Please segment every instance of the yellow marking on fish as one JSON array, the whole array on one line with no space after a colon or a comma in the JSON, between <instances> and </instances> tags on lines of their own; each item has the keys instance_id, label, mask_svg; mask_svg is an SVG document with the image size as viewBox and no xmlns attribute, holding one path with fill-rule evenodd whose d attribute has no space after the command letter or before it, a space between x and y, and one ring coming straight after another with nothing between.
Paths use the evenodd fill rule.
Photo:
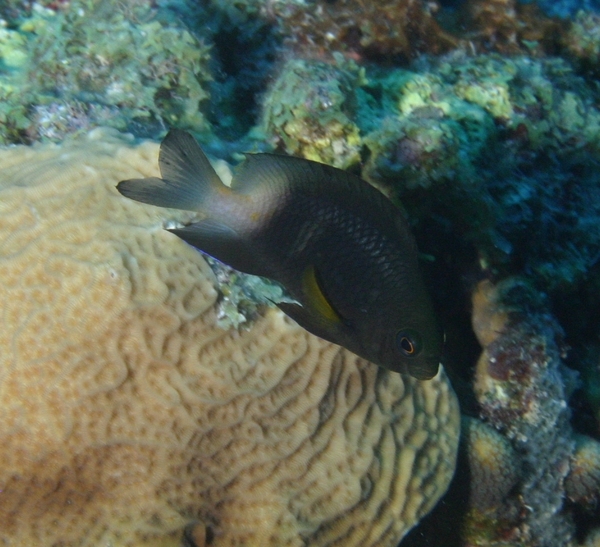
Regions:
<instances>
[{"instance_id":1,"label":"yellow marking on fish","mask_svg":"<svg viewBox=\"0 0 600 547\"><path fill-rule=\"evenodd\" d=\"M304 289L312 308L318 312L323 317L334 322L341 322L341 318L329 302L323 293L317 279L315 267L312 264L305 269L303 276L303 281Z\"/></svg>"}]
</instances>

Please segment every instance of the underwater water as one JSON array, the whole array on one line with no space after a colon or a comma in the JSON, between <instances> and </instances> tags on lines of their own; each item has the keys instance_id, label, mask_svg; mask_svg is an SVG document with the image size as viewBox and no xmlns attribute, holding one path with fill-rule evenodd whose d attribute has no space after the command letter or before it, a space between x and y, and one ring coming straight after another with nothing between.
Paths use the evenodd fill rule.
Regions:
<instances>
[{"instance_id":1,"label":"underwater water","mask_svg":"<svg viewBox=\"0 0 600 547\"><path fill-rule=\"evenodd\" d=\"M595 0L446 0L439 3L416 0L44 0L35 3L8 0L0 6L0 545L27 547L378 546L383 547L600 547L600 7ZM362 177L401 210L416 241L403 240L401 265L350 264L332 283L305 256L291 264L297 288L241 273L197 251L169 232L200 222L196 208L180 209L165 197L144 206L118 193L119 181L172 176L177 183L197 175L198 162L184 167L158 146L170 129L185 130L197 140L226 185L247 153L288 155L336 167L323 181L323 202L350 202L353 215L378 225L369 194L345 195L336 181ZM357 350L347 316L363 294L377 294L377 306L355 330L374 340L389 329L388 319L405 306L410 317L429 315L429 300L421 296L421 274L445 339L440 373L429 381L398 374L356 356ZM345 223L335 244L316 253L326 263L342 249L368 245L351 237ZM223 225L211 224L216 248L233 262L248 248L225 249ZM386 272L407 269L412 256L421 271L390 290ZM401 347L410 353L422 344L405 328ZM318 231L319 198L311 205L307 225ZM297 227L283 218L269 242ZM315 307L310 320L293 308L298 302ZM273 185L290 183L270 162ZM261 188L257 168L244 196ZM344 301L335 303L330 287L343 286ZM233 205L221 215L229 220L241 213ZM277 309L276 302L312 334Z\"/></svg>"}]
</instances>

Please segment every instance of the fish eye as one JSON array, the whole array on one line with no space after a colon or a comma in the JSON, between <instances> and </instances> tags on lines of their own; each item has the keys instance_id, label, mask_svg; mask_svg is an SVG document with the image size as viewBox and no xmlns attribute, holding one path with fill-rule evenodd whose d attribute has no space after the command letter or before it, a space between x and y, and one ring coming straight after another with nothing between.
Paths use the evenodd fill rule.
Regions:
<instances>
[{"instance_id":1,"label":"fish eye","mask_svg":"<svg viewBox=\"0 0 600 547\"><path fill-rule=\"evenodd\" d=\"M422 342L419 333L412 329L405 329L398 332L396 336L396 345L399 351L406 357L413 357L419 354L422 349Z\"/></svg>"}]
</instances>

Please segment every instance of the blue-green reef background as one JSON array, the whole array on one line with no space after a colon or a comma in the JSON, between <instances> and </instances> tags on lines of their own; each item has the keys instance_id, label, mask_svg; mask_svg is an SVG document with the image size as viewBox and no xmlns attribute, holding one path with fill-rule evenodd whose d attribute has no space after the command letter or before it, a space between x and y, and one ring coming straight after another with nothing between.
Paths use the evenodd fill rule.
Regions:
<instances>
[{"instance_id":1,"label":"blue-green reef background","mask_svg":"<svg viewBox=\"0 0 600 547\"><path fill-rule=\"evenodd\" d=\"M440 4L416 0L224 0L220 1L44 0L43 2L0 1L0 144L60 142L105 125L144 139L160 140L171 126L191 131L211 154L235 163L244 151L277 151L320 161L355 172L380 189L407 212L417 238L425 273L448 337L444 365L459 396L464 417L461 453L454 483L435 511L404 539L401 546L540 545L598 545L600 479L600 10L598 0L551 0L522 4L512 0L448 0ZM503 343L488 350L488 366L475 367L482 350L472 330L471 298L483 279L498 287L495 299L511 313ZM503 381L503 396L514 396L509 405L478 395L477 385L485 374ZM501 461L485 466L469 453L473 438L485 437ZM553 529L536 524L536 515L552 514ZM535 419L530 418L532 401L537 405Z\"/></svg>"}]
</instances>

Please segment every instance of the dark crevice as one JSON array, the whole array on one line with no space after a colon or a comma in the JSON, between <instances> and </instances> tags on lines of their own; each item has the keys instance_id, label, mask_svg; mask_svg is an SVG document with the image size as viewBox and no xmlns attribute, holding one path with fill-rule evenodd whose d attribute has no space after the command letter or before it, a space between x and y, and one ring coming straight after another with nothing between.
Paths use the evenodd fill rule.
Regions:
<instances>
[{"instance_id":1,"label":"dark crevice","mask_svg":"<svg viewBox=\"0 0 600 547\"><path fill-rule=\"evenodd\" d=\"M210 86L210 101L206 114L216 136L226 141L234 141L240 139L257 123L260 112L260 97L266 87L280 43L271 26L259 19L236 23L224 14L216 14L215 19L213 41L213 48L211 53L213 81Z\"/></svg>"}]
</instances>

